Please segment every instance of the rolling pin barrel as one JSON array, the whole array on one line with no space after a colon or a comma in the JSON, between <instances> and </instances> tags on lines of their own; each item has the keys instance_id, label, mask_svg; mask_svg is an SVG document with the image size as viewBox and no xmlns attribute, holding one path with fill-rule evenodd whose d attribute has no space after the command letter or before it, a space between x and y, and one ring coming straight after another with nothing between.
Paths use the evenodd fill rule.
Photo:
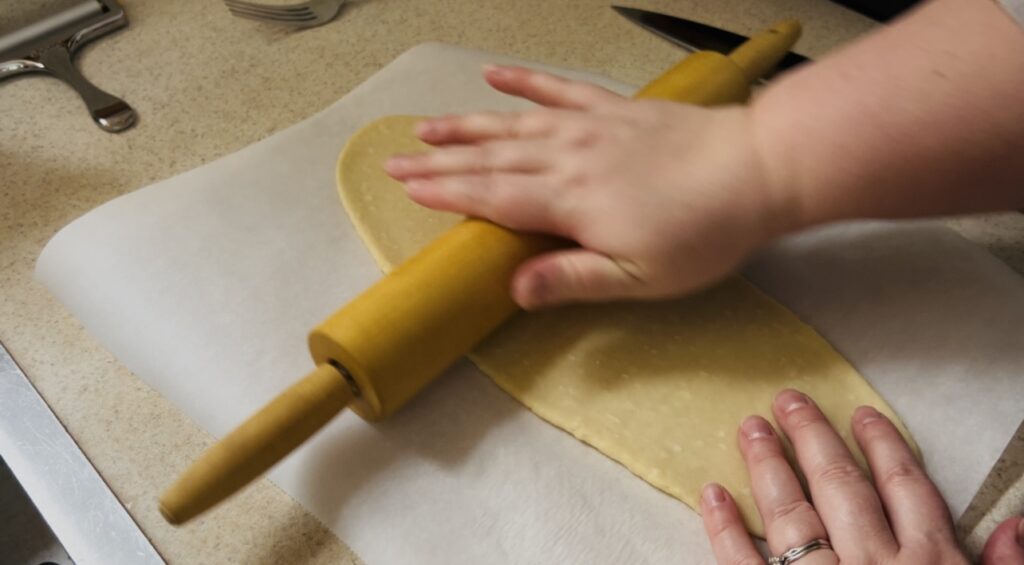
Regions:
<instances>
[{"instance_id":1,"label":"rolling pin barrel","mask_svg":"<svg viewBox=\"0 0 1024 565\"><path fill-rule=\"evenodd\" d=\"M342 368L356 383L359 394L350 406L367 421L388 417L518 310L509 293L510 280L517 266L525 259L564 244L555 238L519 233L480 220L470 219L456 226L322 323L310 336L310 348L316 364L332 363ZM797 23L784 21L735 50L741 56L739 62L730 55L704 51L689 56L636 93L635 98L657 98L700 105L740 103L750 97L751 67L757 70L755 78L771 69L795 42L800 30Z\"/></svg>"},{"instance_id":2,"label":"rolling pin barrel","mask_svg":"<svg viewBox=\"0 0 1024 565\"><path fill-rule=\"evenodd\" d=\"M389 416L518 310L509 293L508 286L514 270L524 259L564 244L552 237L519 234L484 221L471 219L457 225L314 329L310 336L310 350L317 364L328 363L341 367L356 384L358 395L350 405L361 417L373 421Z\"/></svg>"},{"instance_id":3,"label":"rolling pin barrel","mask_svg":"<svg viewBox=\"0 0 1024 565\"><path fill-rule=\"evenodd\" d=\"M567 243L551 237L517 233L485 221L469 219L454 227L327 319L310 334L309 346L317 368L204 453L161 497L160 510L170 523L182 523L209 508L260 475L319 429L347 405L368 421L388 417L517 311L508 287L517 265L529 258ZM785 21L745 43L729 55L701 51L690 56L639 91L636 98L659 98L700 105L740 103L749 97L751 83L778 63L799 37L799 24Z\"/></svg>"}]
</instances>

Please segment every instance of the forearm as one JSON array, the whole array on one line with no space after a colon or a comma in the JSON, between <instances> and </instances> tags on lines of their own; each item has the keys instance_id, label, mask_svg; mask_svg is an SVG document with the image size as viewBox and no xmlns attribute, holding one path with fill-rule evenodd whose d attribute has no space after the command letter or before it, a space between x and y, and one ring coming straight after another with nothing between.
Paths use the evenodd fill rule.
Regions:
<instances>
[{"instance_id":1,"label":"forearm","mask_svg":"<svg viewBox=\"0 0 1024 565\"><path fill-rule=\"evenodd\" d=\"M846 218L869 217L894 218L1024 208L1024 31L990 0L933 0L899 21L806 68L785 77L762 93L753 104L755 138L773 185L778 189L782 208L790 211L793 228Z\"/></svg>"}]
</instances>

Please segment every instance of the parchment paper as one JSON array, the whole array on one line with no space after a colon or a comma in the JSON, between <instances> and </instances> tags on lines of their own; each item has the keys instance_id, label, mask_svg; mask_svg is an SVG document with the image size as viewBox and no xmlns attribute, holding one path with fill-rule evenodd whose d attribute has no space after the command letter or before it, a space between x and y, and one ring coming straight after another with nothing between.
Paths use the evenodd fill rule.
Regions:
<instances>
[{"instance_id":1,"label":"parchment paper","mask_svg":"<svg viewBox=\"0 0 1024 565\"><path fill-rule=\"evenodd\" d=\"M476 109L509 109L522 104L490 91L478 76L481 63L513 59L429 43L411 50L322 113L230 156L109 202L64 228L42 252L36 275L127 366L215 436L221 436L312 367L305 345L306 331L380 276L346 217L334 188L334 163L347 137L363 124L386 113L435 114ZM643 482L617 464L532 415L471 366L463 362L391 420L374 426L345 413L271 472L271 479L326 523L370 565L397 563L712 563L697 514ZM791 238L755 259L749 270L750 278L819 330L888 398L919 442L930 470L958 516L969 501L1024 414L1024 283L997 259L944 228L925 223L866 223L835 226Z\"/></svg>"}]
</instances>

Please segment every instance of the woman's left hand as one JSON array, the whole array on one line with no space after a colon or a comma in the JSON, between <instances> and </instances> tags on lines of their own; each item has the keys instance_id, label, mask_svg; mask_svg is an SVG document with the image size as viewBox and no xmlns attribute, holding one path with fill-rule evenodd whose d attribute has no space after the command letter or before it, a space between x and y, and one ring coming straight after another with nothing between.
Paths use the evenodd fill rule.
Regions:
<instances>
[{"instance_id":1,"label":"woman's left hand","mask_svg":"<svg viewBox=\"0 0 1024 565\"><path fill-rule=\"evenodd\" d=\"M775 557L816 540L827 540L832 548L812 550L799 559L799 565L832 565L840 563L932 565L968 563L956 542L953 524L946 504L891 421L871 407L858 407L852 418L853 432L870 466L873 482L863 473L848 448L809 396L788 389L777 396L772 410L778 423L792 443L798 464L806 478L813 504L806 496L771 424L759 416L748 417L740 426L739 444L751 478L753 496L764 522L770 551ZM764 564L742 522L736 505L723 487L711 483L704 488L701 504L704 522L717 561L722 565Z\"/></svg>"},{"instance_id":2,"label":"woman's left hand","mask_svg":"<svg viewBox=\"0 0 1024 565\"><path fill-rule=\"evenodd\" d=\"M391 176L405 183L410 198L423 206L484 218L515 230L548 233L575 241L582 246L542 254L523 263L512 278L511 296L527 310L569 302L664 298L680 295L709 285L735 270L746 256L764 243L797 227L801 207L773 167L780 161L764 158L750 108L739 106L704 108L664 101L627 99L592 84L570 80L522 68L488 68L484 76L496 89L546 106L513 113L479 113L428 120L418 124L417 135L437 148L427 153L392 157L384 167Z\"/></svg>"}]
</instances>

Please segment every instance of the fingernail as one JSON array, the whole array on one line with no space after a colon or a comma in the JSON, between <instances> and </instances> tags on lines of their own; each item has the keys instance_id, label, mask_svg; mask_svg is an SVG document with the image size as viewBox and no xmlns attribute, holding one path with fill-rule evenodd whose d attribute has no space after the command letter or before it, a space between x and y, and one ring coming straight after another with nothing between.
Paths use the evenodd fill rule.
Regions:
<instances>
[{"instance_id":1,"label":"fingernail","mask_svg":"<svg viewBox=\"0 0 1024 565\"><path fill-rule=\"evenodd\" d=\"M394 173L401 172L405 167L407 163L407 159L403 157L399 156L393 156L386 160L384 167L386 171Z\"/></svg>"},{"instance_id":2,"label":"fingernail","mask_svg":"<svg viewBox=\"0 0 1024 565\"><path fill-rule=\"evenodd\" d=\"M879 420L882 418L881 414L874 408L870 406L859 406L855 412L855 417L861 425L866 425Z\"/></svg>"},{"instance_id":3,"label":"fingernail","mask_svg":"<svg viewBox=\"0 0 1024 565\"><path fill-rule=\"evenodd\" d=\"M777 400L784 413L789 413L800 408L811 405L809 399L803 394L794 390L786 390L778 395Z\"/></svg>"},{"instance_id":4,"label":"fingernail","mask_svg":"<svg viewBox=\"0 0 1024 565\"><path fill-rule=\"evenodd\" d=\"M758 416L750 416L743 421L740 427L742 433L746 439L751 440L773 436L773 431L769 423L764 419Z\"/></svg>"},{"instance_id":5,"label":"fingernail","mask_svg":"<svg viewBox=\"0 0 1024 565\"><path fill-rule=\"evenodd\" d=\"M724 489L719 485L715 483L709 483L704 486L702 497L706 505L710 507L718 506L726 501L726 497Z\"/></svg>"},{"instance_id":6,"label":"fingernail","mask_svg":"<svg viewBox=\"0 0 1024 565\"><path fill-rule=\"evenodd\" d=\"M444 124L443 120L434 119L429 120L424 120L417 123L415 127L415 135L420 138L438 135L443 130Z\"/></svg>"},{"instance_id":7,"label":"fingernail","mask_svg":"<svg viewBox=\"0 0 1024 565\"><path fill-rule=\"evenodd\" d=\"M414 128L414 132L416 136L421 137L430 133L433 128L433 123L429 120L424 120L417 123Z\"/></svg>"},{"instance_id":8,"label":"fingernail","mask_svg":"<svg viewBox=\"0 0 1024 565\"><path fill-rule=\"evenodd\" d=\"M484 72L491 76L504 77L510 75L510 68L499 65L493 64L485 64L484 67Z\"/></svg>"},{"instance_id":9,"label":"fingernail","mask_svg":"<svg viewBox=\"0 0 1024 565\"><path fill-rule=\"evenodd\" d=\"M525 282L522 295L525 300L524 308L530 310L538 308L543 306L550 301L551 288L549 280L542 274L538 273L534 273L527 278Z\"/></svg>"},{"instance_id":10,"label":"fingernail","mask_svg":"<svg viewBox=\"0 0 1024 565\"><path fill-rule=\"evenodd\" d=\"M411 179L405 182L405 186L407 193L411 194L424 192L430 189L431 185L430 181L425 179Z\"/></svg>"}]
</instances>

